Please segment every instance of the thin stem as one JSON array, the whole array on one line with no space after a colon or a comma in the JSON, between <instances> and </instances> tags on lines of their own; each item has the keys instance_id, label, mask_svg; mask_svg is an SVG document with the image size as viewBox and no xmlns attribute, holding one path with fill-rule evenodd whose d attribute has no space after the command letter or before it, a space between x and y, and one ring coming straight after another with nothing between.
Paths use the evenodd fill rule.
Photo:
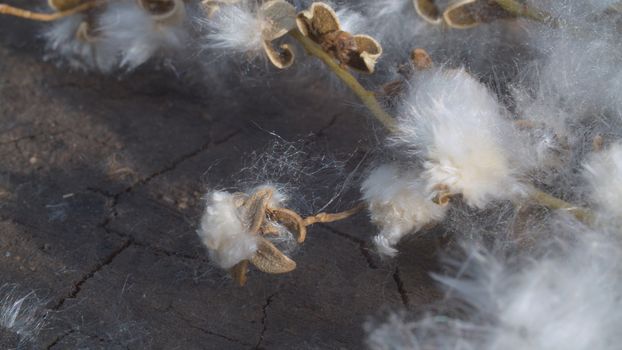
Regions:
<instances>
[{"instance_id":1,"label":"thin stem","mask_svg":"<svg viewBox=\"0 0 622 350\"><path fill-rule=\"evenodd\" d=\"M288 33L299 42L304 47L308 54L315 56L326 64L358 97L378 121L384 125L389 131L393 132L397 130L395 119L385 112L376 98L374 93L365 89L349 71L343 68L336 62L334 58L327 53L317 44L309 38L305 36L297 29L294 29Z\"/></svg>"},{"instance_id":2,"label":"thin stem","mask_svg":"<svg viewBox=\"0 0 622 350\"><path fill-rule=\"evenodd\" d=\"M549 14L545 12L531 7L526 4L520 2L516 0L492 0L495 2L506 11L519 17L523 17L531 19L537 21L545 23L554 24L553 17Z\"/></svg>"},{"instance_id":3,"label":"thin stem","mask_svg":"<svg viewBox=\"0 0 622 350\"><path fill-rule=\"evenodd\" d=\"M361 202L354 207L345 211L337 213L327 213L323 212L306 218L303 221L304 225L307 226L317 223L327 223L342 220L347 218L358 213L367 207L365 202Z\"/></svg>"},{"instance_id":4,"label":"thin stem","mask_svg":"<svg viewBox=\"0 0 622 350\"><path fill-rule=\"evenodd\" d=\"M530 198L539 204L540 204L549 208L554 209L566 211L574 216L579 220L583 222L588 223L592 221L593 215L590 210L577 206L571 204L563 200L541 191L533 187L530 191Z\"/></svg>"},{"instance_id":5,"label":"thin stem","mask_svg":"<svg viewBox=\"0 0 622 350\"><path fill-rule=\"evenodd\" d=\"M71 9L63 11L59 11L51 13L38 13L18 8L5 4L0 4L0 14L4 14L36 21L53 21L82 12L86 11L92 8L105 4L108 0L95 0L81 4Z\"/></svg>"}]
</instances>

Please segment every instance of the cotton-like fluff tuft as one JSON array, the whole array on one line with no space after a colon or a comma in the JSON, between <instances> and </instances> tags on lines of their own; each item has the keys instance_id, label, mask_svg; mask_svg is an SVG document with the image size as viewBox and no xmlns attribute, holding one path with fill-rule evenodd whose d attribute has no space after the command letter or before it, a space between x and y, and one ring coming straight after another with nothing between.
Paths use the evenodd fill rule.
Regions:
<instances>
[{"instance_id":1,"label":"cotton-like fluff tuft","mask_svg":"<svg viewBox=\"0 0 622 350\"><path fill-rule=\"evenodd\" d=\"M262 29L263 24L261 19L249 5L241 4L221 7L214 17L200 20L201 24L207 32L207 39L204 45L206 49L214 49L225 50L237 53L246 53L252 55L258 55L262 49Z\"/></svg>"},{"instance_id":2,"label":"cotton-like fluff tuft","mask_svg":"<svg viewBox=\"0 0 622 350\"><path fill-rule=\"evenodd\" d=\"M590 199L595 204L603 222L610 224L619 224L622 220L622 143L619 142L611 145L608 149L592 154L584 165L584 175L587 181L588 185L587 191Z\"/></svg>"},{"instance_id":3,"label":"cotton-like fluff tuft","mask_svg":"<svg viewBox=\"0 0 622 350\"><path fill-rule=\"evenodd\" d=\"M380 233L374 237L374 242L379 253L393 257L397 252L394 247L404 235L420 230L425 225L444 219L446 207L438 205L426 196L425 185L410 173L400 170L396 164L384 164L374 169L364 181L361 190L369 209L372 222L380 228Z\"/></svg>"},{"instance_id":4,"label":"cotton-like fluff tuft","mask_svg":"<svg viewBox=\"0 0 622 350\"><path fill-rule=\"evenodd\" d=\"M46 41L46 54L45 58L65 64L74 69L89 70L93 69L106 73L112 71L118 63L118 59L115 53L105 50L99 49L97 41L89 41L77 34L81 25L86 25L86 16L79 14L62 19L51 24L43 33L43 37Z\"/></svg>"},{"instance_id":5,"label":"cotton-like fluff tuft","mask_svg":"<svg viewBox=\"0 0 622 350\"><path fill-rule=\"evenodd\" d=\"M523 191L517 179L517 168L509 155L523 152L512 135L512 128L503 118L504 111L495 98L486 87L463 70L435 70L419 75L412 83L413 87L398 120L398 133L390 139L393 144L423 159L424 177L428 190L447 189L453 194L462 194L466 204L483 209L491 200L509 199Z\"/></svg>"},{"instance_id":6,"label":"cotton-like fluff tuft","mask_svg":"<svg viewBox=\"0 0 622 350\"><path fill-rule=\"evenodd\" d=\"M416 321L408 321L394 315L388 323L371 331L368 343L371 349L435 349L494 350L498 349L517 350L529 349L540 350L617 350L622 339L622 256L618 238L599 232L591 232L574 222L567 225L556 223L571 235L555 237L551 244L540 246L544 253L535 258L527 256L519 259L504 260L497 257L487 249L471 244L467 261L460 269L457 277L436 277L449 291L443 305L456 307L439 314L429 314ZM454 315L459 314L460 318L446 316L447 312Z\"/></svg>"},{"instance_id":7,"label":"cotton-like fluff tuft","mask_svg":"<svg viewBox=\"0 0 622 350\"><path fill-rule=\"evenodd\" d=\"M136 1L120 1L111 3L97 21L97 31L101 49L113 53L119 57L119 67L131 70L141 65L159 53L173 53L183 50L189 38L189 34L185 25L186 11L184 2L180 0L174 0L175 12L166 18L155 15L140 7Z\"/></svg>"},{"instance_id":8,"label":"cotton-like fluff tuft","mask_svg":"<svg viewBox=\"0 0 622 350\"><path fill-rule=\"evenodd\" d=\"M207 195L207 205L201 221L200 227L197 233L207 248L211 259L223 269L227 269L232 267L243 260L250 259L255 253L257 249L257 238L247 230L247 224L243 220L236 204L234 195L223 191L213 191Z\"/></svg>"}]
</instances>

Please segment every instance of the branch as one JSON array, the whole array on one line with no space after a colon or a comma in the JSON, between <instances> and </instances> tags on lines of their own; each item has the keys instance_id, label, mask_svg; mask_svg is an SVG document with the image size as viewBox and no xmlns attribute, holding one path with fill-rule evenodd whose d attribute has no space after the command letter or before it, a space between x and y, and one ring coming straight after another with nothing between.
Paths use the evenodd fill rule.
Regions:
<instances>
[{"instance_id":1,"label":"branch","mask_svg":"<svg viewBox=\"0 0 622 350\"><path fill-rule=\"evenodd\" d=\"M326 64L358 97L369 110L377 120L391 132L397 131L395 119L385 112L376 98L374 93L365 89L349 71L341 67L335 62L334 58L327 53L317 44L309 38L305 36L297 29L294 29L288 33L299 42L304 47L308 54L316 57Z\"/></svg>"}]
</instances>

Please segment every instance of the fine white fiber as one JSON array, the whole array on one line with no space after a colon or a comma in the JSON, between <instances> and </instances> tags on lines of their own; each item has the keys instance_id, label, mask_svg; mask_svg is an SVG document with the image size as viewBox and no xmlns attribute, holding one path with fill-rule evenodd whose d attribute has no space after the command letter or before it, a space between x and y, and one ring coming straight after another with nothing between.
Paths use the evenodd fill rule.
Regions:
<instances>
[{"instance_id":1,"label":"fine white fiber","mask_svg":"<svg viewBox=\"0 0 622 350\"><path fill-rule=\"evenodd\" d=\"M371 220L381 231L373 240L379 253L389 256L395 256L397 251L394 247L403 236L420 230L424 226L442 220L446 211L446 206L442 206L435 203L426 194L425 184L410 172L400 170L396 164L384 164L372 170L362 184L361 191L370 213Z\"/></svg>"},{"instance_id":2,"label":"fine white fiber","mask_svg":"<svg viewBox=\"0 0 622 350\"><path fill-rule=\"evenodd\" d=\"M200 227L197 233L208 250L210 258L219 266L224 269L230 268L243 260L250 259L255 253L257 249L257 238L247 230L247 225L242 218L235 202L235 196L230 193L222 191L214 191L207 194L207 203L205 211L202 217Z\"/></svg>"},{"instance_id":3,"label":"fine white fiber","mask_svg":"<svg viewBox=\"0 0 622 350\"><path fill-rule=\"evenodd\" d=\"M219 9L212 18L199 18L199 23L207 33L204 48L210 50L225 50L237 53L247 53L253 57L259 54L262 49L262 21L249 4L243 2L239 4L224 6Z\"/></svg>"},{"instance_id":4,"label":"fine white fiber","mask_svg":"<svg viewBox=\"0 0 622 350\"><path fill-rule=\"evenodd\" d=\"M174 0L175 10L166 18L151 13L139 6L136 1L121 1L111 3L97 20L97 31L102 49L112 53L119 58L119 66L130 71L141 65L159 53L174 53L183 50L189 38L189 34L185 25L186 11L184 2L180 0Z\"/></svg>"},{"instance_id":5,"label":"fine white fiber","mask_svg":"<svg viewBox=\"0 0 622 350\"><path fill-rule=\"evenodd\" d=\"M602 223L617 226L622 220L622 143L616 142L603 151L593 153L584 164L584 175L588 184L587 191L591 202L595 204L597 211L603 221Z\"/></svg>"},{"instance_id":6,"label":"fine white fiber","mask_svg":"<svg viewBox=\"0 0 622 350\"><path fill-rule=\"evenodd\" d=\"M44 302L37 297L34 292L26 293L21 293L17 285L13 284L4 284L0 286L0 327L9 332L16 334L20 345L24 345L24 348L32 346L31 342L35 339L43 327L45 322Z\"/></svg>"},{"instance_id":7,"label":"fine white fiber","mask_svg":"<svg viewBox=\"0 0 622 350\"><path fill-rule=\"evenodd\" d=\"M483 209L491 200L510 199L524 191L517 179L521 168L513 158L523 153L523 149L513 134L513 128L504 118L505 111L486 87L463 70L447 70L437 69L419 75L412 83L413 88L406 100L398 121L398 133L389 139L391 143L422 159L425 170L422 175L426 181L428 190L432 191L440 187L447 187L452 194L461 194L467 204Z\"/></svg>"},{"instance_id":8,"label":"fine white fiber","mask_svg":"<svg viewBox=\"0 0 622 350\"><path fill-rule=\"evenodd\" d=\"M416 321L409 321L395 315L385 324L372 330L368 342L371 349L409 349L494 350L498 349L517 350L527 349L542 350L611 350L619 348L622 336L622 280L620 240L604 232L593 232L576 222L567 219L554 223L564 234L552 232L552 241L538 244L539 254L504 259L478 244L467 243L468 258L459 268L456 277L439 276L435 277L447 288L447 298L443 303L449 310L431 313Z\"/></svg>"}]
</instances>

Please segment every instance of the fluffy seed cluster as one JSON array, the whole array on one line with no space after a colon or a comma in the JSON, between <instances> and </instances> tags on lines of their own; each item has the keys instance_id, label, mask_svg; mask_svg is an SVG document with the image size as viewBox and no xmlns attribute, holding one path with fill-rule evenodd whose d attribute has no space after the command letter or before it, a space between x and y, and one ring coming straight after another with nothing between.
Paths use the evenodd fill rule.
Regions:
<instances>
[{"instance_id":1,"label":"fluffy seed cluster","mask_svg":"<svg viewBox=\"0 0 622 350\"><path fill-rule=\"evenodd\" d=\"M622 339L619 330L622 325L622 282L620 266L621 255L619 238L603 232L594 232L575 222L556 222L557 229L565 230L565 234L550 232L554 240L542 245L543 250L536 256L524 256L507 259L486 248L473 242L467 242L464 247L468 253L464 264L460 264L456 276L437 276L438 281L448 290L444 303L446 310L409 321L399 315L392 315L387 322L379 327L373 327L367 342L371 349L525 349L560 350L615 349ZM459 313L462 317L444 316Z\"/></svg>"},{"instance_id":2,"label":"fluffy seed cluster","mask_svg":"<svg viewBox=\"0 0 622 350\"><path fill-rule=\"evenodd\" d=\"M452 194L461 194L468 204L482 209L492 200L509 199L521 190L516 177L516 167L512 164L509 137L512 131L503 118L503 109L488 89L463 70L434 70L421 75L412 83L413 87L408 96L398 125L399 133L391 140L397 147L409 149L422 160L425 170L422 175L427 187L431 191L441 186L446 186Z\"/></svg>"},{"instance_id":3,"label":"fluffy seed cluster","mask_svg":"<svg viewBox=\"0 0 622 350\"><path fill-rule=\"evenodd\" d=\"M228 269L242 261L251 259L259 249L258 232L251 232L250 228L253 217L249 212L249 208L244 207L248 195L240 192L236 193L231 193L224 191L211 191L206 196L206 207L197 233L208 251L210 259L221 268ZM271 242L280 246L286 251L290 251L295 240L293 235L286 227L275 222L273 226L278 230L268 237ZM272 185L260 185L248 192L253 193L263 190L271 191L271 197L267 203L269 208L279 208L284 204L287 198L282 192Z\"/></svg>"}]
</instances>

